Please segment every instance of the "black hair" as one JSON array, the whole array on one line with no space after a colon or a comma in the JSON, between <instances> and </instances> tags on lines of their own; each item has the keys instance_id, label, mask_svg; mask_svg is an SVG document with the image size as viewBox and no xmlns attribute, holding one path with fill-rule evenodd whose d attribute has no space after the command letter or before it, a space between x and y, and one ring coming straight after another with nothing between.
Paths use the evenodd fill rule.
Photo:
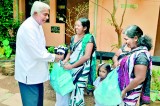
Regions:
<instances>
[{"instance_id":1,"label":"black hair","mask_svg":"<svg viewBox=\"0 0 160 106\"><path fill-rule=\"evenodd\" d=\"M65 59L68 53L68 48L59 48L62 49L65 51L64 58ZM55 54L58 54L58 51L57 53L58 48L53 49L55 50Z\"/></svg>"},{"instance_id":2,"label":"black hair","mask_svg":"<svg viewBox=\"0 0 160 106\"><path fill-rule=\"evenodd\" d=\"M99 76L99 72L101 67L105 67L103 68L108 72L106 73L110 73L112 70L111 71L111 66L108 64L104 63L102 64L98 67L98 71L97 75Z\"/></svg>"},{"instance_id":3,"label":"black hair","mask_svg":"<svg viewBox=\"0 0 160 106\"><path fill-rule=\"evenodd\" d=\"M65 49L64 59L65 59L68 53L68 49L69 48Z\"/></svg>"},{"instance_id":4,"label":"black hair","mask_svg":"<svg viewBox=\"0 0 160 106\"><path fill-rule=\"evenodd\" d=\"M137 45L140 46L146 46L149 51L152 49L152 39L147 35L142 35L144 36L139 39L138 38L138 42Z\"/></svg>"},{"instance_id":5,"label":"black hair","mask_svg":"<svg viewBox=\"0 0 160 106\"><path fill-rule=\"evenodd\" d=\"M84 17L80 18L77 20L80 21L83 27L86 27L85 35L86 34L90 33L89 32L90 27L90 23L89 19L88 19Z\"/></svg>"},{"instance_id":6,"label":"black hair","mask_svg":"<svg viewBox=\"0 0 160 106\"><path fill-rule=\"evenodd\" d=\"M124 34L128 36L130 38L134 38L136 35L138 38L137 44L138 48L139 46L143 46L148 47L146 48L150 51L152 47L152 41L150 37L146 35L143 35L143 30L142 32L141 28L136 25L132 25L128 27L127 27L125 31L124 30Z\"/></svg>"}]
</instances>

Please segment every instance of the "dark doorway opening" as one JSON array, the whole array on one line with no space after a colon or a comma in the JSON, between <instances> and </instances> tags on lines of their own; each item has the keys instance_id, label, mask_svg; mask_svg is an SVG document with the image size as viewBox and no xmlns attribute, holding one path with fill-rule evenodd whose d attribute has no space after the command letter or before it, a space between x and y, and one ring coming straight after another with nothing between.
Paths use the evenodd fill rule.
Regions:
<instances>
[{"instance_id":1,"label":"dark doorway opening","mask_svg":"<svg viewBox=\"0 0 160 106\"><path fill-rule=\"evenodd\" d=\"M37 1L41 1L48 4L50 3L46 0L25 0L25 7L26 19L31 16L30 14L31 8L34 2ZM49 20L45 21L48 22L49 22Z\"/></svg>"},{"instance_id":2,"label":"dark doorway opening","mask_svg":"<svg viewBox=\"0 0 160 106\"><path fill-rule=\"evenodd\" d=\"M30 13L32 5L35 1L40 1L38 0L25 0L25 8L26 18L30 17Z\"/></svg>"}]
</instances>

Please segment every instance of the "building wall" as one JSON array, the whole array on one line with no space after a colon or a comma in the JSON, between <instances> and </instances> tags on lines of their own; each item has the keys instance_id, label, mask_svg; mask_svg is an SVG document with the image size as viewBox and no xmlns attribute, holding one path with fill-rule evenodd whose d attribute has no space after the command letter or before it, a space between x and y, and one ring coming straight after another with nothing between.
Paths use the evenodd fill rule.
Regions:
<instances>
[{"instance_id":1,"label":"building wall","mask_svg":"<svg viewBox=\"0 0 160 106\"><path fill-rule=\"evenodd\" d=\"M44 31L46 40L46 45L49 46L57 46L61 44L65 44L65 24L63 23L56 23L56 0L50 0L50 17L49 22L45 23L43 26ZM19 15L21 15L21 17L20 17L23 22L26 19L25 14L25 0L19 0L18 5L19 3ZM51 32L51 27L54 26L59 27L60 30L58 31L61 33L57 33ZM16 0L14 2L14 3L18 3L16 2L15 2Z\"/></svg>"},{"instance_id":2,"label":"building wall","mask_svg":"<svg viewBox=\"0 0 160 106\"><path fill-rule=\"evenodd\" d=\"M128 0L129 4L135 4L139 7L135 8L127 8L124 19L124 24L123 22L122 28L125 29L128 25L135 24L141 27L145 34L149 35L152 38L153 42L153 48L151 51L152 55L158 55L160 52L159 46L155 46L160 42L158 39L160 38L160 34L158 30L160 27L158 27L159 11L160 4L160 0ZM89 0L89 18L91 22L91 27L90 32L94 34L96 38L97 48L98 51L102 51L111 52L109 51L115 52L117 49L112 50L112 45L117 44L118 42L117 33L116 35L114 27L110 25L107 21L110 17L109 13L104 9L106 9L112 12L113 6L112 0ZM65 24L63 23L56 23L56 0L50 0L50 8L51 6L50 15L50 22L43 25L45 35L47 44L47 46L57 46L57 45L66 43L65 40ZM119 0L118 9L116 15L117 23L120 23L123 10L123 8L121 8L121 4L124 4L124 0ZM26 19L25 18L25 0L19 0L19 10L22 14L22 20ZM60 29L60 33L52 33L51 30L51 26L58 26ZM97 3L99 5L95 5L93 2Z\"/></svg>"},{"instance_id":3,"label":"building wall","mask_svg":"<svg viewBox=\"0 0 160 106\"><path fill-rule=\"evenodd\" d=\"M155 41L157 34L157 27L158 23L159 13L160 0L129 0L128 3L131 4L136 4L138 7L134 9L132 8L127 8L124 19L124 24L123 22L122 28L124 29L129 25L135 24L139 26L143 31L143 32L151 37L153 41L153 48L151 51L152 55L154 54L155 48ZM95 31L94 27L96 27L96 33L95 33L97 45L98 48L96 49L99 51L105 51L109 52L113 49L112 48L111 46L118 43L118 38L116 33L114 27L107 23L107 19L109 18L111 19L109 14L105 9L110 10L108 11L112 12L113 6L113 1L111 0L98 0L98 5L100 5L96 11L95 8L95 4L91 2L90 2L89 13L89 17L91 21L91 23L93 27L91 28L91 32L95 32L94 29ZM124 0L119 0L117 13L116 14L117 23L119 24L121 20L121 17L123 12L123 8L121 8L121 4L124 4ZM97 10L97 17L93 16L96 12ZM91 0L91 1L96 2L96 0ZM101 8L100 6L104 7L106 9ZM115 49L112 51L114 52L117 50ZM96 19L96 23L94 22Z\"/></svg>"},{"instance_id":4,"label":"building wall","mask_svg":"<svg viewBox=\"0 0 160 106\"><path fill-rule=\"evenodd\" d=\"M63 23L56 23L56 0L50 0L50 20L49 18L50 22L49 23L45 23L43 26L46 40L47 44L47 46L57 46L63 44L65 44L65 24ZM51 28L52 26L56 26L60 28L60 33L55 33L51 32Z\"/></svg>"},{"instance_id":5,"label":"building wall","mask_svg":"<svg viewBox=\"0 0 160 106\"><path fill-rule=\"evenodd\" d=\"M49 22L45 23L43 26L46 40L47 44L47 46L57 46L61 44L66 44L64 43L69 44L70 42L70 37L66 36L65 34L65 30L67 27L66 28L65 23L56 23L56 5L57 7L56 3L57 5L56 1L58 0L50 0L50 17ZM66 7L70 9L73 7L75 7L84 2L88 2L90 0L74 0L74 2L71 0L67 0L67 4ZM19 0L19 13L23 13L21 17L21 20L24 21L26 16L24 15L26 14L25 11L25 1L27 0ZM60 28L60 33L55 33L51 32L51 28L52 26L56 26ZM14 2L15 5L17 0L15 0L15 4ZM72 23L73 25L74 27L74 22ZM89 14L87 13L86 13L87 15ZM84 16L87 17L89 16Z\"/></svg>"}]
</instances>

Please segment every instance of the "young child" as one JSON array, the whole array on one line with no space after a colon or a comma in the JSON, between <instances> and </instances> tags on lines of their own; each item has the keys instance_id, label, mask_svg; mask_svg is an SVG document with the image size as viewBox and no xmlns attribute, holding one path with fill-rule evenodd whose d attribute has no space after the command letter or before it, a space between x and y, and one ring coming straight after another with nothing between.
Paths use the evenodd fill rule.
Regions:
<instances>
[{"instance_id":1,"label":"young child","mask_svg":"<svg viewBox=\"0 0 160 106\"><path fill-rule=\"evenodd\" d=\"M97 74L98 76L96 80L95 80L93 84L94 84L94 85L96 89L102 80L103 82L103 79L105 79L108 73L111 72L111 68L110 65L106 64L107 63L103 63L99 65Z\"/></svg>"},{"instance_id":2,"label":"young child","mask_svg":"<svg viewBox=\"0 0 160 106\"><path fill-rule=\"evenodd\" d=\"M55 54L62 55L63 55L63 59L59 61L63 61L65 58L68 52L68 48L64 46L58 46L58 47L53 50L55 50Z\"/></svg>"},{"instance_id":3,"label":"young child","mask_svg":"<svg viewBox=\"0 0 160 106\"><path fill-rule=\"evenodd\" d=\"M98 76L94 83L93 83L95 87L94 94L95 102L95 106L116 106L120 104L121 102L121 95L118 83L118 75L116 69L112 69L110 65L108 64L102 63L104 64L100 64L98 68Z\"/></svg>"},{"instance_id":4,"label":"young child","mask_svg":"<svg viewBox=\"0 0 160 106\"><path fill-rule=\"evenodd\" d=\"M106 64L107 63L103 63L99 65L97 74L98 76L96 80L95 80L93 84L95 86L95 90L101 82L107 77L108 73L112 72L111 71L111 69L110 65ZM102 105L98 103L95 101L95 106L102 106Z\"/></svg>"},{"instance_id":5,"label":"young child","mask_svg":"<svg viewBox=\"0 0 160 106\"><path fill-rule=\"evenodd\" d=\"M56 101L55 106L68 106L69 102L70 96L71 95L67 94L63 96L56 92ZM55 48L55 54L62 55L63 55L63 59L65 59L66 56L68 52L68 48L63 46L58 46L58 48ZM59 62L57 61L60 66L64 66L63 65L62 61L64 60L61 60Z\"/></svg>"}]
</instances>

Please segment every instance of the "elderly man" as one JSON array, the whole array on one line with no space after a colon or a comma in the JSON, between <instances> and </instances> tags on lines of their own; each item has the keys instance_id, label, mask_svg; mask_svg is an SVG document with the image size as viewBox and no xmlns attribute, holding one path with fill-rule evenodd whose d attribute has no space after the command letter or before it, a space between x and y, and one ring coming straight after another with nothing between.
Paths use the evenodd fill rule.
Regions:
<instances>
[{"instance_id":1,"label":"elderly man","mask_svg":"<svg viewBox=\"0 0 160 106\"><path fill-rule=\"evenodd\" d=\"M43 25L49 17L48 18L50 6L40 1L35 1L31 9L31 16L23 22L19 29L17 34L16 45L16 49L15 68L15 78L18 82L20 90L23 106L43 106L43 97L44 93L43 82L47 81L49 79L48 62L52 62L56 59L58 60L62 58L60 55L50 54L45 47L46 45L44 34L42 27L42 23Z\"/></svg>"}]
</instances>

